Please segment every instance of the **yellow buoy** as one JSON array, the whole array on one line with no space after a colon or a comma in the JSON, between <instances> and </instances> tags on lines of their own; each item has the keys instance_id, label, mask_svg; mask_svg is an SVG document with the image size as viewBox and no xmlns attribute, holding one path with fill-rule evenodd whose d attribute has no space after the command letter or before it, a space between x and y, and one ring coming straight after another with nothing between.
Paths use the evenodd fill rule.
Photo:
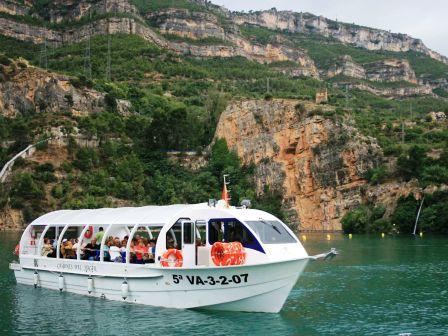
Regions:
<instances>
[{"instance_id":1,"label":"yellow buoy","mask_svg":"<svg viewBox=\"0 0 448 336\"><path fill-rule=\"evenodd\" d=\"M326 236L327 240L331 240L331 235L330 234L326 234L328 235Z\"/></svg>"},{"instance_id":2,"label":"yellow buoy","mask_svg":"<svg viewBox=\"0 0 448 336\"><path fill-rule=\"evenodd\" d=\"M420 234L420 237L423 237L423 232L420 232L419 236Z\"/></svg>"},{"instance_id":3,"label":"yellow buoy","mask_svg":"<svg viewBox=\"0 0 448 336\"><path fill-rule=\"evenodd\" d=\"M350 232L349 237L349 239L352 239L353 236Z\"/></svg>"},{"instance_id":4,"label":"yellow buoy","mask_svg":"<svg viewBox=\"0 0 448 336\"><path fill-rule=\"evenodd\" d=\"M381 237L384 238L385 237L385 233L381 233Z\"/></svg>"},{"instance_id":5,"label":"yellow buoy","mask_svg":"<svg viewBox=\"0 0 448 336\"><path fill-rule=\"evenodd\" d=\"M306 235L302 235L302 240L305 241L307 240L307 236Z\"/></svg>"}]
</instances>

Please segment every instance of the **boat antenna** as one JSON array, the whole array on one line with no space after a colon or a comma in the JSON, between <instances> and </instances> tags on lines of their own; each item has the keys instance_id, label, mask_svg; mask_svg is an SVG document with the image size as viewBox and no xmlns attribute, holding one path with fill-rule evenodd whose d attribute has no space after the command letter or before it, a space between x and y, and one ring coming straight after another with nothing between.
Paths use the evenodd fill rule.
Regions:
<instances>
[{"instance_id":1,"label":"boat antenna","mask_svg":"<svg viewBox=\"0 0 448 336\"><path fill-rule=\"evenodd\" d=\"M229 182L227 178L230 176L228 174L224 174L223 177L223 187L221 199L225 201L227 206L229 207L231 198L229 192L230 191L227 187L228 184L230 184L230 180Z\"/></svg>"}]
</instances>

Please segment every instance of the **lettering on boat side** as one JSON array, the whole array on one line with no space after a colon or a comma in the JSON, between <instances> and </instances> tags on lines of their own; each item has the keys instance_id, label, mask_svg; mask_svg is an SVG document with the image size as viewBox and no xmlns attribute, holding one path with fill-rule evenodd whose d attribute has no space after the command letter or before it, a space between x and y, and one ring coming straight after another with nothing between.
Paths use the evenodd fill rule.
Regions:
<instances>
[{"instance_id":1,"label":"lettering on boat side","mask_svg":"<svg viewBox=\"0 0 448 336\"><path fill-rule=\"evenodd\" d=\"M248 279L248 274L244 274L228 276L222 276L216 277L210 276L204 277L192 275L185 275L187 276L173 274L173 283L178 284L182 281L188 281L189 284L194 285L225 285L234 284L247 283Z\"/></svg>"},{"instance_id":2,"label":"lettering on boat side","mask_svg":"<svg viewBox=\"0 0 448 336\"><path fill-rule=\"evenodd\" d=\"M57 269L63 270L76 271L88 273L96 272L96 266L92 265L86 265L70 264L60 263L58 264L57 265Z\"/></svg>"}]
</instances>

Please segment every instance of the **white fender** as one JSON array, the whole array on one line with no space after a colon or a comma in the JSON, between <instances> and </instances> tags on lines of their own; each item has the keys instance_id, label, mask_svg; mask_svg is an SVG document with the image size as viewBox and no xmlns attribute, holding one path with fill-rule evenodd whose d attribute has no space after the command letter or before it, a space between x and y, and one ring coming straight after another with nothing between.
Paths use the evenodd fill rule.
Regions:
<instances>
[{"instance_id":1,"label":"white fender","mask_svg":"<svg viewBox=\"0 0 448 336\"><path fill-rule=\"evenodd\" d=\"M129 286L127 281L125 280L124 280L121 286L121 291L122 297L125 301L128 296L129 290Z\"/></svg>"},{"instance_id":2,"label":"white fender","mask_svg":"<svg viewBox=\"0 0 448 336\"><path fill-rule=\"evenodd\" d=\"M58 279L58 287L61 292L63 291L64 287L64 278L62 274L61 273Z\"/></svg>"},{"instance_id":3,"label":"white fender","mask_svg":"<svg viewBox=\"0 0 448 336\"><path fill-rule=\"evenodd\" d=\"M93 279L90 275L87 280L87 290L89 294L93 291Z\"/></svg>"},{"instance_id":4,"label":"white fender","mask_svg":"<svg viewBox=\"0 0 448 336\"><path fill-rule=\"evenodd\" d=\"M37 288L39 281L39 276L37 271L35 271L33 275L33 280L34 288Z\"/></svg>"}]
</instances>

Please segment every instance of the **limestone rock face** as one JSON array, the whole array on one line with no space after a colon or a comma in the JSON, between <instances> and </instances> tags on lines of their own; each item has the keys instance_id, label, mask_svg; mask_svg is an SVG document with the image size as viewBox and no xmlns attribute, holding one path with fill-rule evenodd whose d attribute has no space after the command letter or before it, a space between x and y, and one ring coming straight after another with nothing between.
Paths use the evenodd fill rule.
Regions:
<instances>
[{"instance_id":1,"label":"limestone rock face","mask_svg":"<svg viewBox=\"0 0 448 336\"><path fill-rule=\"evenodd\" d=\"M5 13L10 15L14 15L21 16L28 14L29 8L26 7L20 4L13 1L4 0L0 0L0 13Z\"/></svg>"},{"instance_id":2,"label":"limestone rock face","mask_svg":"<svg viewBox=\"0 0 448 336\"><path fill-rule=\"evenodd\" d=\"M330 78L340 75L356 78L365 79L366 77L366 72L364 68L360 65L355 62L349 55L344 55L339 59L337 63L330 67L326 74L327 77Z\"/></svg>"},{"instance_id":3,"label":"limestone rock face","mask_svg":"<svg viewBox=\"0 0 448 336\"><path fill-rule=\"evenodd\" d=\"M212 37L224 40L225 38L225 30L220 26L216 16L208 13L198 12L193 12L186 9L173 9L175 8L154 12L148 13L147 17L153 24L157 26L162 33L174 34L192 39L200 39Z\"/></svg>"},{"instance_id":4,"label":"limestone rock face","mask_svg":"<svg viewBox=\"0 0 448 336\"><path fill-rule=\"evenodd\" d=\"M235 12L231 14L232 20L238 24L250 24L262 26L271 29L287 30L291 32L312 33L334 38L344 43L352 44L370 50L384 50L397 52L416 51L448 64L448 58L431 50L422 43L421 39L416 39L404 34L397 34L382 30L341 23L307 13L297 13L290 11L279 11L272 9L270 10L251 13L243 13Z\"/></svg>"},{"instance_id":5,"label":"limestone rock face","mask_svg":"<svg viewBox=\"0 0 448 336\"><path fill-rule=\"evenodd\" d=\"M416 84L417 82L416 76L409 63L407 60L390 59L386 60L370 63L366 65L367 79L374 81L389 82L405 81Z\"/></svg>"},{"instance_id":6,"label":"limestone rock face","mask_svg":"<svg viewBox=\"0 0 448 336\"><path fill-rule=\"evenodd\" d=\"M340 220L347 211L362 202L362 189L366 184L362 176L369 169L378 165L382 157L382 152L375 139L363 136L353 126L308 113L317 107L313 103L294 100L277 100L267 101L245 100L231 104L223 113L217 127L215 138L225 138L230 148L234 149L246 164L253 162L256 166L255 179L258 193L262 193L265 185L282 192L284 209L292 226L301 230L341 230Z\"/></svg>"},{"instance_id":7,"label":"limestone rock face","mask_svg":"<svg viewBox=\"0 0 448 336\"><path fill-rule=\"evenodd\" d=\"M313 61L307 54L305 50L288 46L279 41L275 43L270 43L266 45L256 44L242 37L236 25L231 25L225 29L221 27L217 16L207 13L199 12L195 12L185 9L168 9L162 11L154 12L150 12L147 17L151 20L152 24L156 25L161 32L167 34L171 34L189 38L195 40L207 38L215 38L222 41L222 43L217 42L214 44L200 45L196 45L188 43L169 43L172 49L197 56L204 57L230 57L241 56L262 63L268 63L282 61L291 61L297 63L297 67L288 70L293 71L298 75L314 77L318 77L318 73Z\"/></svg>"},{"instance_id":8,"label":"limestone rock face","mask_svg":"<svg viewBox=\"0 0 448 336\"><path fill-rule=\"evenodd\" d=\"M337 83L333 84L340 87L343 89L357 89L369 92L376 95L381 96L388 98L399 98L416 96L429 95L433 95L431 86L427 85L410 86L400 87L377 87L370 85L367 83Z\"/></svg>"},{"instance_id":9,"label":"limestone rock face","mask_svg":"<svg viewBox=\"0 0 448 336\"><path fill-rule=\"evenodd\" d=\"M24 220L22 212L20 210L14 209L8 206L3 209L0 213L0 230L16 230L23 229L25 224L25 220Z\"/></svg>"},{"instance_id":10,"label":"limestone rock face","mask_svg":"<svg viewBox=\"0 0 448 336\"><path fill-rule=\"evenodd\" d=\"M105 104L104 94L88 88L75 88L70 82L70 78L66 76L56 74L32 67L18 70L0 83L0 115L11 117L15 117L18 115L27 115L44 111L51 112L61 112L66 111L78 116L83 116L104 110ZM129 113L130 106L127 101L120 101L117 108L124 114Z\"/></svg>"}]
</instances>

